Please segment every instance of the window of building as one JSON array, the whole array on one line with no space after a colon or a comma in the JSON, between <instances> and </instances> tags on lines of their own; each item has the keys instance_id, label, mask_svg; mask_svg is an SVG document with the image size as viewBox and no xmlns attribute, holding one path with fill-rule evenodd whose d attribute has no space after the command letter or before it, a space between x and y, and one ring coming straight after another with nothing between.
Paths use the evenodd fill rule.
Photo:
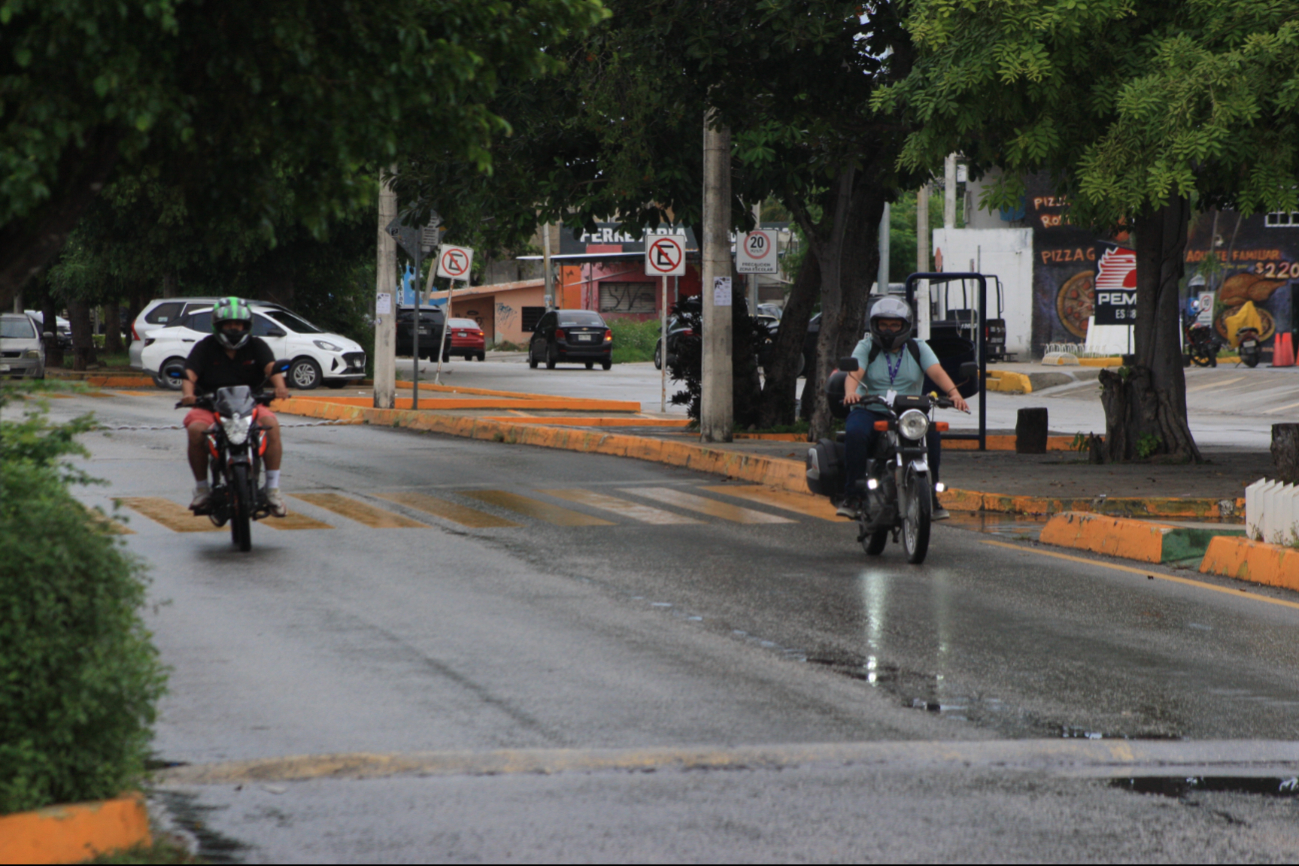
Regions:
<instances>
[{"instance_id":1,"label":"window of building","mask_svg":"<svg viewBox=\"0 0 1299 866\"><path fill-rule=\"evenodd\" d=\"M647 282L601 282L600 287L600 302L599 311L603 313L630 313L651 314L655 312L655 283Z\"/></svg>"},{"instance_id":2,"label":"window of building","mask_svg":"<svg viewBox=\"0 0 1299 866\"><path fill-rule=\"evenodd\" d=\"M1265 224L1268 227L1299 227L1299 212L1291 212L1282 211L1278 212L1271 212L1266 215Z\"/></svg>"},{"instance_id":3,"label":"window of building","mask_svg":"<svg viewBox=\"0 0 1299 866\"><path fill-rule=\"evenodd\" d=\"M522 331L527 332L534 332L540 320L546 311L545 306L533 307L526 306L521 308Z\"/></svg>"}]
</instances>

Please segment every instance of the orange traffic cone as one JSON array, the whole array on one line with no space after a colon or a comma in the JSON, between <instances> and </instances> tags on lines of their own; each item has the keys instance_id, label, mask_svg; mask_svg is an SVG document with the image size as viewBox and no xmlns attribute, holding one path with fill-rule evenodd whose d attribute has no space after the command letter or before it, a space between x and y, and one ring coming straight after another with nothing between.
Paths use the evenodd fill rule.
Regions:
<instances>
[{"instance_id":1,"label":"orange traffic cone","mask_svg":"<svg viewBox=\"0 0 1299 866\"><path fill-rule=\"evenodd\" d=\"M1274 342L1273 367L1289 367L1297 365L1291 332L1283 331L1278 334Z\"/></svg>"}]
</instances>

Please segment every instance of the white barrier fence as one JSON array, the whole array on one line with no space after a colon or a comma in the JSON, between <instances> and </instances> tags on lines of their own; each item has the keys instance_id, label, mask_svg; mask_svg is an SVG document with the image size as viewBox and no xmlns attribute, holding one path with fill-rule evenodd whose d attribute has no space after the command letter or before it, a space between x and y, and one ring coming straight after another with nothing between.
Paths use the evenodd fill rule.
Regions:
<instances>
[{"instance_id":1,"label":"white barrier fence","mask_svg":"<svg viewBox=\"0 0 1299 866\"><path fill-rule=\"evenodd\" d=\"M1299 540L1299 486L1263 478L1246 488L1246 535L1253 540L1279 544L1292 544Z\"/></svg>"}]
</instances>

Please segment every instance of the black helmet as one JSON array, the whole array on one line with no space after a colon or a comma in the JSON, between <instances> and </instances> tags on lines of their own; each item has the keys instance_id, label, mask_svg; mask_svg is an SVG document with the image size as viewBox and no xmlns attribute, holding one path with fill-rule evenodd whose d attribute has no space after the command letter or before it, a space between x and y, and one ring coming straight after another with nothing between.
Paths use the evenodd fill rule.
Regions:
<instances>
[{"instance_id":1,"label":"black helmet","mask_svg":"<svg viewBox=\"0 0 1299 866\"><path fill-rule=\"evenodd\" d=\"M883 349L891 352L900 350L912 336L914 328L910 306L902 300L892 297L883 297L872 306L869 317L869 330L873 341ZM905 323L905 327L897 333L884 334L878 329L878 319L899 319Z\"/></svg>"}]
</instances>

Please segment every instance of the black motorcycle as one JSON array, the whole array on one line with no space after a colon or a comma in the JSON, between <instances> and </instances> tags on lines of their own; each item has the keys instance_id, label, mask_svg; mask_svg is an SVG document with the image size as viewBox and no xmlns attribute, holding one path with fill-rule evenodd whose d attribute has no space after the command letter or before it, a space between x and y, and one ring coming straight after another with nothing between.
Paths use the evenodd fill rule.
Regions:
<instances>
[{"instance_id":1,"label":"black motorcycle","mask_svg":"<svg viewBox=\"0 0 1299 866\"><path fill-rule=\"evenodd\" d=\"M1201 367L1217 367L1217 355L1219 347L1217 338L1209 324L1201 323L1192 319L1187 322L1185 329L1185 340L1187 352L1184 362L1184 366L1188 366L1192 363Z\"/></svg>"},{"instance_id":2,"label":"black motorcycle","mask_svg":"<svg viewBox=\"0 0 1299 866\"><path fill-rule=\"evenodd\" d=\"M1246 326L1237 330L1236 335L1238 342L1238 351L1241 362L1251 368L1257 367L1261 359L1261 337L1257 328Z\"/></svg>"},{"instance_id":3,"label":"black motorcycle","mask_svg":"<svg viewBox=\"0 0 1299 866\"><path fill-rule=\"evenodd\" d=\"M926 438L935 408L952 408L952 401L936 396L894 396L891 402L876 396L864 398L861 404L889 417L876 422L877 429L887 434L877 438L877 449L869 458L866 477L856 483L864 505L857 519L859 531L858 539L869 556L881 555L889 539L902 543L909 563L921 564L927 555L935 494L943 491L943 485L934 483L929 470ZM845 455L844 434L840 433L836 441L824 438L808 450L806 478L810 492L829 497L836 506L843 500L845 485ZM826 390L835 417L845 418L850 408L843 403L846 376L860 367L854 358L840 359L837 370L827 379ZM939 422L939 431L947 425Z\"/></svg>"},{"instance_id":4,"label":"black motorcycle","mask_svg":"<svg viewBox=\"0 0 1299 866\"><path fill-rule=\"evenodd\" d=\"M242 552L251 551L251 522L270 515L270 506L265 497L261 486L262 460L267 444L263 429L254 420L256 405L269 405L275 396L242 385L217 389L214 394L197 395L193 406L211 411L217 416L217 422L207 433L211 493L207 505L195 514L206 514L217 527L230 524L233 544ZM273 373L286 374L292 362L285 360L275 362ZM176 408L191 408L177 402Z\"/></svg>"}]
</instances>

